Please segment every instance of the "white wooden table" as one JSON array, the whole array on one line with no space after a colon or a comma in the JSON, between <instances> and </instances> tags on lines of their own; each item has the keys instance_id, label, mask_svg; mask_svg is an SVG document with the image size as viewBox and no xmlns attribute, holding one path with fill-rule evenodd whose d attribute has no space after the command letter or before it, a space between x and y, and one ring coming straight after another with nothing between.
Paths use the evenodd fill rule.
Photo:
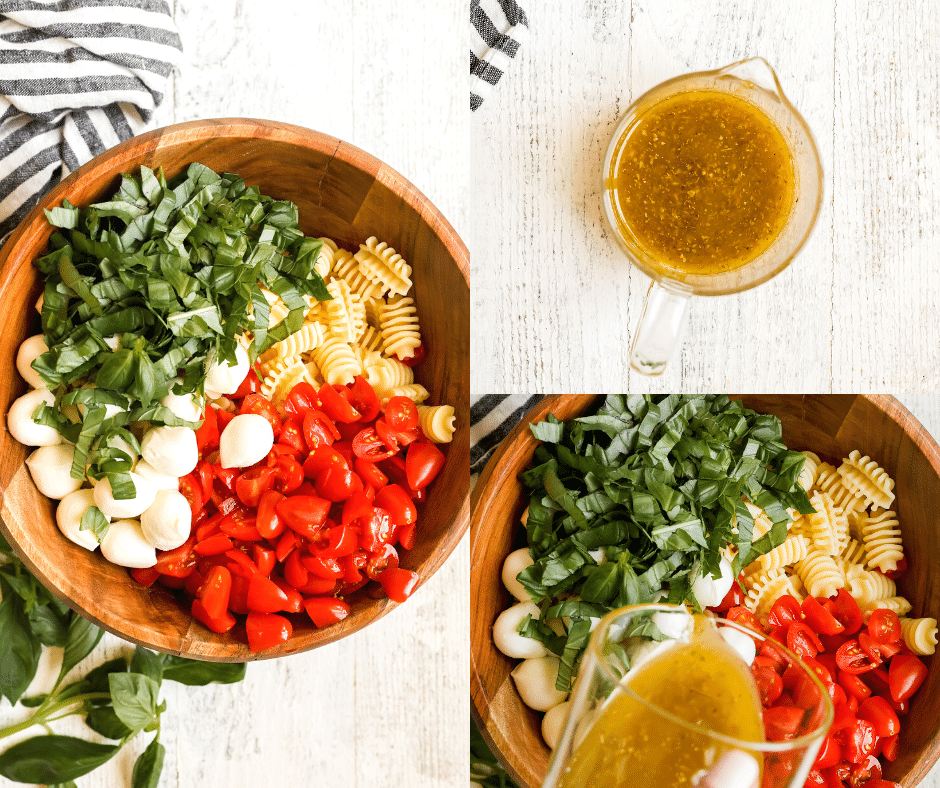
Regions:
<instances>
[{"instance_id":1,"label":"white wooden table","mask_svg":"<svg viewBox=\"0 0 940 788\"><path fill-rule=\"evenodd\" d=\"M940 380L940 272L940 119L935 98L940 92L940 4L927 0L874 3L863 0L721 0L534 0L524 3L532 33L513 66L474 117L472 239L474 352L472 390L582 392L614 390L857 391L935 391ZM760 54L775 67L784 90L812 128L825 169L824 203L813 237L795 262L772 282L744 294L695 300L683 350L659 379L650 380L628 372L629 347L649 280L630 265L607 236L600 203L600 165L613 129L630 102L655 84L684 72L715 68Z\"/></svg>"},{"instance_id":2,"label":"white wooden table","mask_svg":"<svg viewBox=\"0 0 940 788\"><path fill-rule=\"evenodd\" d=\"M469 553L466 539L441 570L405 604L359 634L322 649L284 659L249 664L246 681L233 686L192 688L166 682L162 693L168 704L161 739L168 749L161 788L315 785L325 788L438 788L466 784L468 771L469 625ZM466 9L427 0L372 0L368 4L329 0L308 4L299 0L175 0L175 12L185 46L185 63L157 117L157 126L206 117L243 116L283 120L326 132L357 145L398 169L429 197L459 231L465 231L469 203L465 202L470 127L466 120ZM127 754L78 781L81 788L121 788L129 785L133 759L144 747L143 736ZM108 635L92 659L99 661L129 648ZM0 708L0 725L22 717L4 701Z\"/></svg>"}]
</instances>

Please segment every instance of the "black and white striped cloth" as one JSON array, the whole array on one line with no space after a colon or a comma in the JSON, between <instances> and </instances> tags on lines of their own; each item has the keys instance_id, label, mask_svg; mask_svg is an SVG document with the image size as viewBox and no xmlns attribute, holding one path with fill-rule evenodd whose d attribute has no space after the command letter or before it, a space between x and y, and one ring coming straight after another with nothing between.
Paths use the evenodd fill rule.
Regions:
<instances>
[{"instance_id":1,"label":"black and white striped cloth","mask_svg":"<svg viewBox=\"0 0 940 788\"><path fill-rule=\"evenodd\" d=\"M543 395L516 395L492 394L478 397L472 401L470 413L471 447L470 451L471 477L474 482L499 444L525 415L533 407L542 399Z\"/></svg>"},{"instance_id":2,"label":"black and white striped cloth","mask_svg":"<svg viewBox=\"0 0 940 788\"><path fill-rule=\"evenodd\" d=\"M163 98L169 76L179 61L183 45L165 0L0 0L0 239L4 239L46 191L91 158L144 129Z\"/></svg>"},{"instance_id":3,"label":"black and white striped cloth","mask_svg":"<svg viewBox=\"0 0 940 788\"><path fill-rule=\"evenodd\" d=\"M514 0L470 0L470 109L476 111L505 72L528 35L528 21L524 12Z\"/></svg>"}]
</instances>

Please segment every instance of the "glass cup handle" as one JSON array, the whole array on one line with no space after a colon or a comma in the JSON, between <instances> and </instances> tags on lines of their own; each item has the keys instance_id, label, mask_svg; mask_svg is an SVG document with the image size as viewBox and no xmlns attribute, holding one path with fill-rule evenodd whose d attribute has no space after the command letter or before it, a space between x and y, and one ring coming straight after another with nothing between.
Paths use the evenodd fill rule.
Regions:
<instances>
[{"instance_id":1,"label":"glass cup handle","mask_svg":"<svg viewBox=\"0 0 940 788\"><path fill-rule=\"evenodd\" d=\"M680 342L686 323L692 291L681 284L670 281L662 282L654 280L649 288L643 312L636 330L629 360L633 369L645 375L653 376L662 374L669 359Z\"/></svg>"}]
</instances>

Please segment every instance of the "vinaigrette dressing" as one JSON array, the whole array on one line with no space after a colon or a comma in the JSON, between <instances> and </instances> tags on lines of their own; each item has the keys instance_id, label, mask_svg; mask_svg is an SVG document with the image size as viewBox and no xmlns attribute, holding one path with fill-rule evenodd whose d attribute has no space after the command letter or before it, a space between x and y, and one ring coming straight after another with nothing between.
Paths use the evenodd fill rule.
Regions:
<instances>
[{"instance_id":1,"label":"vinaigrette dressing","mask_svg":"<svg viewBox=\"0 0 940 788\"><path fill-rule=\"evenodd\" d=\"M730 746L668 720L624 692L614 692L584 740L575 751L561 779L559 788L643 788L694 787ZM695 616L696 636L691 643L678 642L628 673L627 683L634 693L688 723L743 741L764 742L760 697L749 668L718 633L714 625L703 616ZM751 752L759 763L761 755Z\"/></svg>"},{"instance_id":2,"label":"vinaigrette dressing","mask_svg":"<svg viewBox=\"0 0 940 788\"><path fill-rule=\"evenodd\" d=\"M794 163L785 139L772 120L758 107L737 95L713 90L684 91L659 101L641 113L622 136L607 176L607 189L613 189L616 220L625 238L667 269L690 274L711 274L730 270L751 262L769 247L785 227L793 207L795 188Z\"/></svg>"}]
</instances>

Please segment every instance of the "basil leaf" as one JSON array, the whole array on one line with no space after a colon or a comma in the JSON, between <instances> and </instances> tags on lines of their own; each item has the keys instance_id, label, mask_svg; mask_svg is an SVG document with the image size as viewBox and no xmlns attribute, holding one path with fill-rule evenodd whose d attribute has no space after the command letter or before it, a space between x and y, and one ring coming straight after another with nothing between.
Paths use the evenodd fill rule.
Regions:
<instances>
[{"instance_id":1,"label":"basil leaf","mask_svg":"<svg viewBox=\"0 0 940 788\"><path fill-rule=\"evenodd\" d=\"M156 736L136 761L132 773L132 788L154 788L158 785L163 766L165 754L165 749Z\"/></svg>"},{"instance_id":2,"label":"basil leaf","mask_svg":"<svg viewBox=\"0 0 940 788\"><path fill-rule=\"evenodd\" d=\"M133 735L133 731L120 720L112 706L108 705L92 708L85 717L85 722L88 727L109 739L120 740Z\"/></svg>"},{"instance_id":3,"label":"basil leaf","mask_svg":"<svg viewBox=\"0 0 940 788\"><path fill-rule=\"evenodd\" d=\"M12 746L0 755L0 776L16 782L49 784L66 782L85 775L110 760L121 748L122 744L112 745L96 744L76 737L57 735L43 735L27 739Z\"/></svg>"},{"instance_id":4,"label":"basil leaf","mask_svg":"<svg viewBox=\"0 0 940 788\"><path fill-rule=\"evenodd\" d=\"M5 578L0 577L0 632L4 633L0 640L0 695L8 698L12 704L16 703L25 691L36 674L41 648L40 642L32 633L23 600L13 592Z\"/></svg>"},{"instance_id":5,"label":"basil leaf","mask_svg":"<svg viewBox=\"0 0 940 788\"><path fill-rule=\"evenodd\" d=\"M60 675L64 676L90 653L100 641L104 631L77 613L73 613L69 627L68 638L65 645Z\"/></svg>"},{"instance_id":6,"label":"basil leaf","mask_svg":"<svg viewBox=\"0 0 940 788\"><path fill-rule=\"evenodd\" d=\"M172 655L163 655L163 679L172 681L191 686L202 686L212 683L227 684L236 683L242 680L246 673L246 663L222 663L198 661Z\"/></svg>"},{"instance_id":7,"label":"basil leaf","mask_svg":"<svg viewBox=\"0 0 940 788\"><path fill-rule=\"evenodd\" d=\"M163 673L163 656L138 645L135 650L130 667L131 673L138 673L146 676L153 680L158 686L161 684Z\"/></svg>"},{"instance_id":8,"label":"basil leaf","mask_svg":"<svg viewBox=\"0 0 940 788\"><path fill-rule=\"evenodd\" d=\"M119 719L133 731L137 732L155 722L159 714L158 705L159 686L154 680L145 675L134 673L112 673L109 677L109 685L115 712Z\"/></svg>"},{"instance_id":9,"label":"basil leaf","mask_svg":"<svg viewBox=\"0 0 940 788\"><path fill-rule=\"evenodd\" d=\"M110 526L108 521L98 507L91 505L82 515L80 522L80 530L90 530L95 536L99 543L103 540Z\"/></svg>"},{"instance_id":10,"label":"basil leaf","mask_svg":"<svg viewBox=\"0 0 940 788\"><path fill-rule=\"evenodd\" d=\"M63 647L67 641L69 632L69 613L62 614L57 607L51 604L36 604L31 607L27 615L32 633L42 645L53 647Z\"/></svg>"}]
</instances>

